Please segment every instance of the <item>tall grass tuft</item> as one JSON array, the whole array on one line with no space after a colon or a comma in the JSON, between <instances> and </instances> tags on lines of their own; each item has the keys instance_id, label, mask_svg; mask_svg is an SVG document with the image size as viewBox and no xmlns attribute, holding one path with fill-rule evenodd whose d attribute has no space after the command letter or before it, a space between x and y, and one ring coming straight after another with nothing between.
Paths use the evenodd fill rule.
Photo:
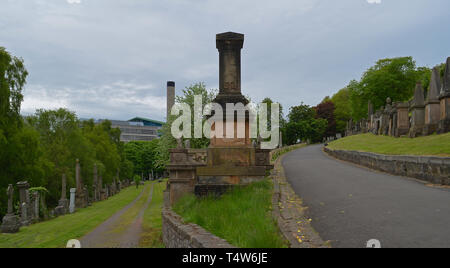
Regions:
<instances>
[{"instance_id":1,"label":"tall grass tuft","mask_svg":"<svg viewBox=\"0 0 450 268\"><path fill-rule=\"evenodd\" d=\"M271 203L273 184L268 178L266 180L254 183L248 186L235 187L234 189L220 197L211 196L203 198L198 198L193 195L188 195L179 200L174 207L174 211L181 215L186 222L195 223L201 226L215 235L224 239L235 246L243 248L278 248L287 247L287 243L283 238L271 214Z\"/></svg>"}]
</instances>

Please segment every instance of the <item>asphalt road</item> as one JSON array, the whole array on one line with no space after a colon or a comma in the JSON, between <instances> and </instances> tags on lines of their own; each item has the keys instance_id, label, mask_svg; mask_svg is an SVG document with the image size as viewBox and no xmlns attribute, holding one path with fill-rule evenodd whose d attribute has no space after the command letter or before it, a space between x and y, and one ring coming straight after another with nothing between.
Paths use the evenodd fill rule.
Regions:
<instances>
[{"instance_id":1,"label":"asphalt road","mask_svg":"<svg viewBox=\"0 0 450 268\"><path fill-rule=\"evenodd\" d=\"M322 151L322 145L315 145L291 152L284 157L283 164L287 178L295 191L309 208L308 215L312 220L312 225L324 240L330 240L333 247L344 247L359 248L366 247L368 240L375 239L379 240L382 247L402 248L407 247L450 247L450 189L431 187L412 179L381 173L331 158Z\"/></svg>"}]
</instances>

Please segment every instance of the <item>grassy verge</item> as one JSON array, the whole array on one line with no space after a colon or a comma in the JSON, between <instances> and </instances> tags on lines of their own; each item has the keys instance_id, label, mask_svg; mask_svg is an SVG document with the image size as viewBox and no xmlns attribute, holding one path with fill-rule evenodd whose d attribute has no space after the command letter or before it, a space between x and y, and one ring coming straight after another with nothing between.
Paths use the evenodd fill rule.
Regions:
<instances>
[{"instance_id":1,"label":"grassy verge","mask_svg":"<svg viewBox=\"0 0 450 268\"><path fill-rule=\"evenodd\" d=\"M146 182L145 186L139 186L140 190L144 190L143 194L142 195L136 203L122 214L119 219L117 224L112 231L112 232L117 233L124 233L129 227L136 219L143 208L147 202L150 194L151 192L151 181L150 183ZM135 188L137 188L134 186L130 186Z\"/></svg>"},{"instance_id":2,"label":"grassy verge","mask_svg":"<svg viewBox=\"0 0 450 268\"><path fill-rule=\"evenodd\" d=\"M182 216L185 221L195 223L201 226L215 235L224 239L235 246L243 248L280 248L287 247L287 243L282 237L274 220L271 214L271 202L273 187L271 180L267 179L244 187L237 187L233 190L219 198L210 197L199 199L192 195L189 195L181 199L173 208L175 212Z\"/></svg>"},{"instance_id":3,"label":"grassy verge","mask_svg":"<svg viewBox=\"0 0 450 268\"><path fill-rule=\"evenodd\" d=\"M0 248L10 248L14 247L21 248L52 248L65 247L68 240L82 237L135 199L143 189L141 186L138 190L134 187L129 187L105 201L95 203L90 207L78 210L76 213L62 216L52 220L32 225L28 227L22 227L19 233L13 234L0 234Z\"/></svg>"},{"instance_id":4,"label":"grassy verge","mask_svg":"<svg viewBox=\"0 0 450 268\"><path fill-rule=\"evenodd\" d=\"M272 150L271 157L271 161L273 162L282 155L294 150L299 149L306 146L308 144L295 144L297 145L288 146L277 149L273 151Z\"/></svg>"},{"instance_id":5,"label":"grassy verge","mask_svg":"<svg viewBox=\"0 0 450 268\"><path fill-rule=\"evenodd\" d=\"M364 134L346 137L335 141L329 144L330 149L370 152L391 155L426 155L443 156L450 157L450 133L446 134L438 135L433 135L411 139L412 138L397 138L385 136L379 136L371 134Z\"/></svg>"},{"instance_id":6,"label":"grassy verge","mask_svg":"<svg viewBox=\"0 0 450 268\"><path fill-rule=\"evenodd\" d=\"M162 220L161 216L163 204L163 192L166 188L166 180L159 183L155 181L153 192L152 201L150 205L145 212L144 217L142 228L143 228L143 233L140 241L139 246L145 248L165 248L162 239Z\"/></svg>"}]
</instances>

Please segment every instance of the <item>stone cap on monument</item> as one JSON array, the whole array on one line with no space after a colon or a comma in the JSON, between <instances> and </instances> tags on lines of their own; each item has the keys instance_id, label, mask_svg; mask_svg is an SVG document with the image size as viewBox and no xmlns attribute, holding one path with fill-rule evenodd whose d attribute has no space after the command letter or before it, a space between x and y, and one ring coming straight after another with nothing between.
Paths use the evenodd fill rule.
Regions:
<instances>
[{"instance_id":1,"label":"stone cap on monument","mask_svg":"<svg viewBox=\"0 0 450 268\"><path fill-rule=\"evenodd\" d=\"M219 93L215 99L214 102L221 105L225 114L226 112L226 103L232 103L234 104L239 103L246 105L250 102L241 94L241 49L243 48L244 38L244 34L232 32L224 32L216 35L216 47L219 52Z\"/></svg>"},{"instance_id":2,"label":"stone cap on monument","mask_svg":"<svg viewBox=\"0 0 450 268\"><path fill-rule=\"evenodd\" d=\"M424 90L421 82L417 82L414 95L414 99L413 99L411 104L411 108L422 108L425 106L424 95Z\"/></svg>"},{"instance_id":3,"label":"stone cap on monument","mask_svg":"<svg viewBox=\"0 0 450 268\"><path fill-rule=\"evenodd\" d=\"M439 102L438 97L439 99L439 91L441 87L440 74L439 68L438 67L434 67L436 68L433 68L431 77L430 82L429 88L427 94L427 103L438 102Z\"/></svg>"},{"instance_id":4,"label":"stone cap on monument","mask_svg":"<svg viewBox=\"0 0 450 268\"><path fill-rule=\"evenodd\" d=\"M443 79L443 83L441 88L440 99L450 97L450 57L448 58L447 58L445 70Z\"/></svg>"}]
</instances>

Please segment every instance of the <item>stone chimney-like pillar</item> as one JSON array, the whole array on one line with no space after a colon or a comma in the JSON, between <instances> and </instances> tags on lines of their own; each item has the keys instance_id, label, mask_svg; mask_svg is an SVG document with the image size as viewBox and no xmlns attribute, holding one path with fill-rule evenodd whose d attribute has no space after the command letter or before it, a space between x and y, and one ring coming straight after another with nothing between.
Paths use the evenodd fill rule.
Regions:
<instances>
[{"instance_id":1,"label":"stone chimney-like pillar","mask_svg":"<svg viewBox=\"0 0 450 268\"><path fill-rule=\"evenodd\" d=\"M219 94L241 94L241 50L243 47L244 39L244 35L239 33L227 32L228 33L217 34L216 39L216 46L219 52Z\"/></svg>"},{"instance_id":2,"label":"stone chimney-like pillar","mask_svg":"<svg viewBox=\"0 0 450 268\"><path fill-rule=\"evenodd\" d=\"M167 84L167 110L166 119L168 122L171 111L171 110L175 103L175 82L171 81L168 81Z\"/></svg>"}]
</instances>

